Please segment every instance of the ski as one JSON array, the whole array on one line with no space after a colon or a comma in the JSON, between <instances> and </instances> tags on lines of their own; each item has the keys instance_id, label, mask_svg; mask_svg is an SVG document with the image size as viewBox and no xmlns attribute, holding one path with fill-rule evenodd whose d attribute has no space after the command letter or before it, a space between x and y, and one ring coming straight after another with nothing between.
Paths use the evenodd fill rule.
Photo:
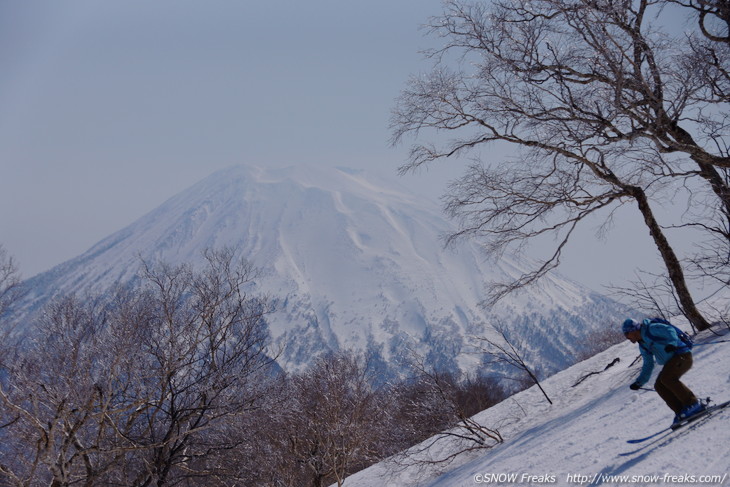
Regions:
<instances>
[{"instance_id":1,"label":"ski","mask_svg":"<svg viewBox=\"0 0 730 487\"><path fill-rule=\"evenodd\" d=\"M648 436L642 438L627 440L627 443L634 444L645 442L662 434L679 429L705 416L730 405L730 401L726 401L726 402L710 406L707 406L705 410L690 417L677 424L670 426Z\"/></svg>"},{"instance_id":2,"label":"ski","mask_svg":"<svg viewBox=\"0 0 730 487\"><path fill-rule=\"evenodd\" d=\"M663 434L673 430L670 426L648 436L642 438L634 439L627 440L627 443L634 444L641 443L649 440L662 434Z\"/></svg>"},{"instance_id":3,"label":"ski","mask_svg":"<svg viewBox=\"0 0 730 487\"><path fill-rule=\"evenodd\" d=\"M710 406L708 406L702 411L684 420L679 423L675 424L670 427L671 430L676 430L681 428L691 423L700 418L712 413L713 412L726 407L730 405L730 401L726 401L726 402Z\"/></svg>"}]
</instances>

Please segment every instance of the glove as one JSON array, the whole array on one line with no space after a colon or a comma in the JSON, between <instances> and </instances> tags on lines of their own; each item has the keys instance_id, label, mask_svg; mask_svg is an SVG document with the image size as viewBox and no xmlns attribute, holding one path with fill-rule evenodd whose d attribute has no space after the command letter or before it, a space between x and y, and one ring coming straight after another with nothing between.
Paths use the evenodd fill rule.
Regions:
<instances>
[{"instance_id":1,"label":"glove","mask_svg":"<svg viewBox=\"0 0 730 487\"><path fill-rule=\"evenodd\" d=\"M677 347L674 345L670 345L672 344L665 346L665 351L668 352L673 352L677 350Z\"/></svg>"},{"instance_id":2,"label":"glove","mask_svg":"<svg viewBox=\"0 0 730 487\"><path fill-rule=\"evenodd\" d=\"M639 390L641 387L641 385L637 383L633 383L630 385L630 389L633 390Z\"/></svg>"}]
</instances>

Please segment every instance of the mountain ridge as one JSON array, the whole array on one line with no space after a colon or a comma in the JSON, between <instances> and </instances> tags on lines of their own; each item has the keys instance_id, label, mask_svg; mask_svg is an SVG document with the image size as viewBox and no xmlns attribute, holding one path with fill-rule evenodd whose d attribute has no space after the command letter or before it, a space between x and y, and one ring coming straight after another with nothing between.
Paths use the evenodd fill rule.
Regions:
<instances>
[{"instance_id":1,"label":"mountain ridge","mask_svg":"<svg viewBox=\"0 0 730 487\"><path fill-rule=\"evenodd\" d=\"M488 333L488 322L509 322L523 339L526 354L546 376L570 364L581 354L589 335L600 330L603 319L624 313L622 306L557 275L547 276L540 285L507 297L489 312L481 307L487 281L513 278L523 271L521 263L509 255L497 261L487 259L477 244L467 240L445 250L442 238L454 228L429 201L361 171L300 166L273 170L252 166L234 166L215 173L169 199L128 226L103 239L81 255L26 281L31 291L27 306L38 306L57 293L82 293L100 291L114 283L133 280L141 259L178 264L198 261L206 248L230 247L264 271L260 289L276 298L279 310L269 320L275 346L287 345L281 359L286 369L304 368L313 357L329 350L351 348L377 354L385 363L393 363L414 348L421 354L431 356L432 366L453 371L479 367L481 358L463 353L472 337Z\"/></svg>"}]
</instances>

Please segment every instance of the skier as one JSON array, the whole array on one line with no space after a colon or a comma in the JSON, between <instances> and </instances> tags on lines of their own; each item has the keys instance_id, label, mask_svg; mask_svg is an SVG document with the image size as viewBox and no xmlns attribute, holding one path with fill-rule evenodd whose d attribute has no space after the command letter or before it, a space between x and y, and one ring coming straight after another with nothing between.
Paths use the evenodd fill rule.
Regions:
<instances>
[{"instance_id":1,"label":"skier","mask_svg":"<svg viewBox=\"0 0 730 487\"><path fill-rule=\"evenodd\" d=\"M691 368L693 362L690 346L680 338L675 327L671 325L647 319L640 323L632 319L627 319L623 322L622 330L627 339L634 343L638 343L643 361L643 365L640 375L629 387L633 390L638 390L650 379L654 366L654 361L664 366L657 377L655 384L655 390L665 402L675 413L673 426L690 417L703 411L705 406L686 385L678 379Z\"/></svg>"}]
</instances>

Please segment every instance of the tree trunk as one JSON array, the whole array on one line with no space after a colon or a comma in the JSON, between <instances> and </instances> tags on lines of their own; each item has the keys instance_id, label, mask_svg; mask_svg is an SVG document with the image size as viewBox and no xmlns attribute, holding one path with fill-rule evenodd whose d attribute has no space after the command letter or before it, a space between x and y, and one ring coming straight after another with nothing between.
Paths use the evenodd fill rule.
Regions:
<instances>
[{"instance_id":1,"label":"tree trunk","mask_svg":"<svg viewBox=\"0 0 730 487\"><path fill-rule=\"evenodd\" d=\"M730 228L730 189L725 180L713 165L695 159L700 169L700 176L704 178L710 185L713 191L722 202L722 209L725 219L728 223L728 228Z\"/></svg>"},{"instance_id":2,"label":"tree trunk","mask_svg":"<svg viewBox=\"0 0 730 487\"><path fill-rule=\"evenodd\" d=\"M636 202L658 250L663 260L683 311L685 315L693 326L699 331L707 329L711 326L697 308L686 283L681 263L670 245L654 215L645 192L640 187L632 186L630 191Z\"/></svg>"}]
</instances>

